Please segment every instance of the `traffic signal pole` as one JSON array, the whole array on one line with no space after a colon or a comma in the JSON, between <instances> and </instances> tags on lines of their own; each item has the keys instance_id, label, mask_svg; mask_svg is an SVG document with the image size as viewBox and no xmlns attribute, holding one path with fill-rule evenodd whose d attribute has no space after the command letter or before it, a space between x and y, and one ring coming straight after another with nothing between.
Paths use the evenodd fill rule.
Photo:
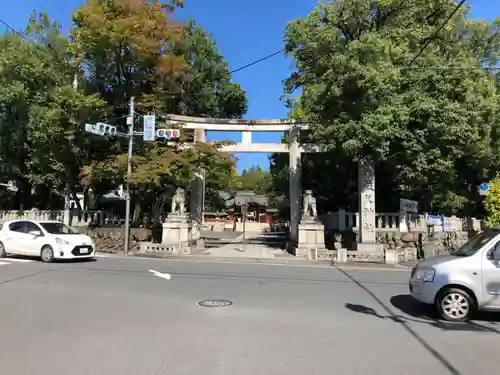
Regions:
<instances>
[{"instance_id":1,"label":"traffic signal pole","mask_svg":"<svg viewBox=\"0 0 500 375\"><path fill-rule=\"evenodd\" d=\"M70 216L71 194L71 189L70 172L67 168L64 200L64 204L63 223L66 225L70 226ZM75 72L72 85L75 92L79 91L78 90L78 74ZM68 140L68 147L72 147L72 140ZM68 152L71 153L71 150Z\"/></svg>"},{"instance_id":2,"label":"traffic signal pole","mask_svg":"<svg viewBox=\"0 0 500 375\"><path fill-rule=\"evenodd\" d=\"M130 244L131 204L130 182L132 171L131 161L133 153L133 148L134 136L142 135L144 141L154 141L156 140L167 141L171 139L178 139L180 136L180 129L155 129L155 116L150 115L146 116L142 116L144 119L144 132L134 132L135 102L135 98L131 96L129 105L130 113L127 119L128 133L119 133L115 126L100 122L93 124L85 123L85 131L94 135L110 137L124 137L128 138L128 151L127 164L126 187L126 205L125 214L124 237L124 254L128 256Z\"/></svg>"},{"instance_id":3,"label":"traffic signal pole","mask_svg":"<svg viewBox=\"0 0 500 375\"><path fill-rule=\"evenodd\" d=\"M129 123L129 137L128 150L127 167L126 190L126 206L124 236L124 254L128 255L129 250L130 230L130 222L131 200L130 188L131 168L131 161L133 150L134 126L134 97L131 97L129 106L130 108L130 114L127 120Z\"/></svg>"}]
</instances>

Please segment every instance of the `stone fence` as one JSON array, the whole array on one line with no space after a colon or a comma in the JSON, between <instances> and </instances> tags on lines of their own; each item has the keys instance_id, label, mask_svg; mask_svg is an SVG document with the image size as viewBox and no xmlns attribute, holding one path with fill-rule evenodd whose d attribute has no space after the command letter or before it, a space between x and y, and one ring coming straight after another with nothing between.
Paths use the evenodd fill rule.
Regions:
<instances>
[{"instance_id":1,"label":"stone fence","mask_svg":"<svg viewBox=\"0 0 500 375\"><path fill-rule=\"evenodd\" d=\"M427 214L399 212L391 213L376 213L376 231L381 232L388 232L427 231ZM75 227L88 226L122 226L125 218L115 215L111 215L103 211L80 211L72 210L70 225ZM359 213L340 210L338 212L323 214L318 217L324 225L326 231L336 232L357 231L359 220ZM64 210L36 210L18 211L12 210L10 211L0 211L0 224L12 220L53 220L62 221ZM444 218L444 231L480 231L483 227L483 221L475 218L461 218L453 216ZM205 224L211 226L213 231L222 231L227 225L227 229L232 229L233 225L218 222ZM246 223L246 230L251 231L270 226L263 223ZM237 230L242 231L242 223L238 223ZM252 224L259 227L253 229Z\"/></svg>"},{"instance_id":2,"label":"stone fence","mask_svg":"<svg viewBox=\"0 0 500 375\"><path fill-rule=\"evenodd\" d=\"M103 211L78 211L72 210L71 212L70 225L74 227L103 226L121 226L125 223L123 218L115 215L111 215ZM18 211L13 210L9 211L0 211L0 224L14 220L28 220L45 221L50 220L63 221L64 211L62 210L30 210Z\"/></svg>"},{"instance_id":3,"label":"stone fence","mask_svg":"<svg viewBox=\"0 0 500 375\"><path fill-rule=\"evenodd\" d=\"M389 232L428 231L428 225L427 214L411 213L404 211L389 213L376 213L375 227L377 232ZM326 231L340 232L353 231L357 232L359 220L359 212L347 212L341 209L337 212L324 214L319 216L320 221L324 224ZM455 216L444 217L444 223L443 228L436 228L436 231L478 231L482 230L484 225L483 220L472 218L462 218Z\"/></svg>"}]
</instances>

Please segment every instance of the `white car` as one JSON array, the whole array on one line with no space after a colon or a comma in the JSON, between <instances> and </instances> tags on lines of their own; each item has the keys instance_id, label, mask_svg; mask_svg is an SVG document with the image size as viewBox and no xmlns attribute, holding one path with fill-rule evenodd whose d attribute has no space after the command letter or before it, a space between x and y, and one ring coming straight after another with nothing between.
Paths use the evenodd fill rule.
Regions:
<instances>
[{"instance_id":1,"label":"white car","mask_svg":"<svg viewBox=\"0 0 500 375\"><path fill-rule=\"evenodd\" d=\"M82 234L70 227L58 221L39 221L19 220L6 222L1 226L0 233L0 258L5 257L9 254L41 257L42 261L48 263L58 259L74 259L95 258L95 245L89 236Z\"/></svg>"}]
</instances>

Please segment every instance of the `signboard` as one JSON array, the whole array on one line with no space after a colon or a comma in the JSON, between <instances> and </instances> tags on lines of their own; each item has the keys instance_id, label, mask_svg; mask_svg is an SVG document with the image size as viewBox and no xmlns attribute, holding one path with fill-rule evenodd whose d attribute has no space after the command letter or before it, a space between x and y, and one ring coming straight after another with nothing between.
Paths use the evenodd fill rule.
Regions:
<instances>
[{"instance_id":1,"label":"signboard","mask_svg":"<svg viewBox=\"0 0 500 375\"><path fill-rule=\"evenodd\" d=\"M97 133L98 129L96 125L92 124L87 124L89 123L85 124L85 131L91 133L95 133L93 134Z\"/></svg>"},{"instance_id":2,"label":"signboard","mask_svg":"<svg viewBox=\"0 0 500 375\"><path fill-rule=\"evenodd\" d=\"M444 220L444 216L440 215L430 215L426 214L426 220L428 228L428 233L429 237L433 237L434 233L437 232L443 232L445 223Z\"/></svg>"},{"instance_id":3,"label":"signboard","mask_svg":"<svg viewBox=\"0 0 500 375\"><path fill-rule=\"evenodd\" d=\"M443 226L444 223L443 216L439 215L427 215L427 219L426 220L429 226L430 225L439 226Z\"/></svg>"},{"instance_id":4,"label":"signboard","mask_svg":"<svg viewBox=\"0 0 500 375\"><path fill-rule=\"evenodd\" d=\"M153 115L149 115L147 116L143 116L143 140L146 141L154 141L156 137L155 122L155 116Z\"/></svg>"},{"instance_id":5,"label":"signboard","mask_svg":"<svg viewBox=\"0 0 500 375\"><path fill-rule=\"evenodd\" d=\"M487 183L481 183L478 187L478 193L481 195L486 195L488 193L489 189L489 184Z\"/></svg>"},{"instance_id":6,"label":"signboard","mask_svg":"<svg viewBox=\"0 0 500 375\"><path fill-rule=\"evenodd\" d=\"M418 202L416 201L405 199L400 199L400 209L401 211L414 212L418 212Z\"/></svg>"}]
</instances>

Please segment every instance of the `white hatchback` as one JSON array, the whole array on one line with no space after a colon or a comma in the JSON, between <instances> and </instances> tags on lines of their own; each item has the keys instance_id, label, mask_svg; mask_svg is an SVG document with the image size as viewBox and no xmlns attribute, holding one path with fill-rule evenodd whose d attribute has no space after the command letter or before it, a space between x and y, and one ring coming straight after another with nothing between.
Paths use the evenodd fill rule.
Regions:
<instances>
[{"instance_id":1,"label":"white hatchback","mask_svg":"<svg viewBox=\"0 0 500 375\"><path fill-rule=\"evenodd\" d=\"M5 257L9 254L41 257L42 261L48 263L58 259L70 259L95 258L95 245L89 236L82 234L70 227L58 221L39 221L19 220L5 222L0 229L0 258Z\"/></svg>"}]
</instances>

